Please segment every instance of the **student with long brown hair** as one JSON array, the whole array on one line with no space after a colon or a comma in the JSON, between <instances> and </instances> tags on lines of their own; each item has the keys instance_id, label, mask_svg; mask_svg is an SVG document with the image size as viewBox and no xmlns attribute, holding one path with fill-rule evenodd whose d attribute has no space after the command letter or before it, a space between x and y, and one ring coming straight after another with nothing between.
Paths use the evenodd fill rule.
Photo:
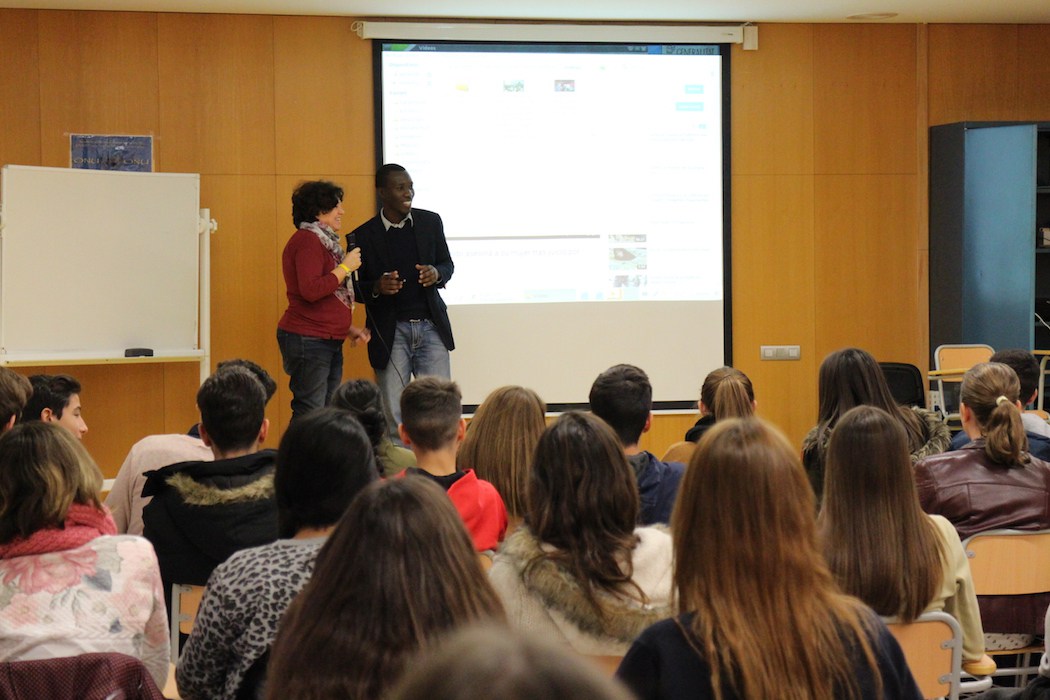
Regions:
<instances>
[{"instance_id":1,"label":"student with long brown hair","mask_svg":"<svg viewBox=\"0 0 1050 700\"><path fill-rule=\"evenodd\" d=\"M962 540L982 531L1004 528L1031 530L1050 528L1050 464L1031 456L1027 451L1027 438L1022 420L1018 378L1014 370L1003 364L990 362L976 365L965 373L960 390L960 413L964 430L972 441L961 449L927 458L916 465L915 472L920 503L926 512L943 516L951 522ZM985 633L1000 635L1034 635L1042 633L1044 616L1050 596L1006 597L978 596ZM1016 648L1030 642L1026 636L1010 639L985 640L989 649Z\"/></svg>"},{"instance_id":2,"label":"student with long brown hair","mask_svg":"<svg viewBox=\"0 0 1050 700\"><path fill-rule=\"evenodd\" d=\"M492 391L479 406L467 428L464 440L457 453L457 466L460 471L474 469L480 479L490 482L500 494L506 506L510 532L520 524L525 514L527 488L530 468L536 446L545 428L545 403L533 390L519 386L503 386Z\"/></svg>"},{"instance_id":3,"label":"student with long brown hair","mask_svg":"<svg viewBox=\"0 0 1050 700\"><path fill-rule=\"evenodd\" d=\"M717 420L735 417L746 417L754 414L756 403L753 389L750 379L741 371L732 367L721 367L710 372L706 377L701 387L698 407L702 417L687 431L684 440L697 443L703 435Z\"/></svg>"},{"instance_id":4,"label":"student with long brown hair","mask_svg":"<svg viewBox=\"0 0 1050 700\"><path fill-rule=\"evenodd\" d=\"M907 436L909 453L913 462L930 455L941 453L949 448L951 437L948 427L936 413L923 408L898 406L891 394L880 366L872 355L860 348L847 348L829 354L820 365L818 382L819 404L818 423L805 437L802 444L803 460L811 485L819 500L823 490L826 449L835 426L842 415L855 406L870 405L883 409L899 421Z\"/></svg>"},{"instance_id":5,"label":"student with long brown hair","mask_svg":"<svg viewBox=\"0 0 1050 700\"><path fill-rule=\"evenodd\" d=\"M921 699L899 646L873 611L839 590L818 548L814 497L797 456L781 433L756 417L718 422L700 442L686 473L671 523L676 553L674 579L681 615L648 628L631 647L617 673L644 700L778 698L786 700L891 699Z\"/></svg>"},{"instance_id":6,"label":"student with long brown hair","mask_svg":"<svg viewBox=\"0 0 1050 700\"><path fill-rule=\"evenodd\" d=\"M540 438L532 468L525 524L505 540L488 575L504 603L511 626L541 634L583 654L622 655L632 640L649 625L671 614L671 537L664 529L637 526L640 503L635 477L615 432L602 420L589 414L569 411L552 424Z\"/></svg>"},{"instance_id":7,"label":"student with long brown hair","mask_svg":"<svg viewBox=\"0 0 1050 700\"><path fill-rule=\"evenodd\" d=\"M832 572L844 591L861 599L881 615L910 623L924 612L944 610L958 620L963 631L963 664L966 671L983 676L994 670L995 664L984 653L984 638L974 586L966 555L952 524L940 515L926 515L919 505L905 434L898 421L880 408L861 406L848 410L839 421L827 450L824 504L819 519L825 556Z\"/></svg>"},{"instance_id":8,"label":"student with long brown hair","mask_svg":"<svg viewBox=\"0 0 1050 700\"><path fill-rule=\"evenodd\" d=\"M369 700L380 697L397 680L409 655L432 644L443 634L469 622L504 619L501 605L481 569L468 534L455 508L439 486L424 478L405 478L373 483L357 496L318 555L312 578L286 612L274 643L267 682L267 698L306 700Z\"/></svg>"}]
</instances>

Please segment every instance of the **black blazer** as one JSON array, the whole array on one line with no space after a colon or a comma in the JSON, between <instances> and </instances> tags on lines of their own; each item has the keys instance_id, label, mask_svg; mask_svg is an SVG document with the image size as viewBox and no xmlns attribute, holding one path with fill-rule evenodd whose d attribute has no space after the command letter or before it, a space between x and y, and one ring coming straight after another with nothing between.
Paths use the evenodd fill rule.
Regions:
<instances>
[{"instance_id":1,"label":"black blazer","mask_svg":"<svg viewBox=\"0 0 1050 700\"><path fill-rule=\"evenodd\" d=\"M355 297L368 307L366 324L375 337L377 333L382 340L374 337L367 347L371 366L376 369L384 369L389 361L389 347L392 342L396 325L396 295L372 297L372 289L383 273L393 269L393 259L383 224L378 214L348 235L361 249L362 262L355 285ZM419 265L434 265L440 277L436 284L423 289L431 319L446 348L450 351L455 347L446 307L437 289L444 287L455 271L445 238L441 218L436 213L420 209L411 209Z\"/></svg>"}]
</instances>

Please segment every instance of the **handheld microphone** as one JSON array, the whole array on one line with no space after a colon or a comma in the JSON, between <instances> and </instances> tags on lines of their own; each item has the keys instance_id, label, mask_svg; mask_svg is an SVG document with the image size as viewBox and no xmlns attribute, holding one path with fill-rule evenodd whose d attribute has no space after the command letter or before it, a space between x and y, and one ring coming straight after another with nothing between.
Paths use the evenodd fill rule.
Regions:
<instances>
[{"instance_id":1,"label":"handheld microphone","mask_svg":"<svg viewBox=\"0 0 1050 700\"><path fill-rule=\"evenodd\" d=\"M352 232L345 235L347 248L346 246L347 253L348 252L357 247L356 240L356 233ZM351 273L351 277L355 285L358 283L358 272L356 269Z\"/></svg>"}]
</instances>

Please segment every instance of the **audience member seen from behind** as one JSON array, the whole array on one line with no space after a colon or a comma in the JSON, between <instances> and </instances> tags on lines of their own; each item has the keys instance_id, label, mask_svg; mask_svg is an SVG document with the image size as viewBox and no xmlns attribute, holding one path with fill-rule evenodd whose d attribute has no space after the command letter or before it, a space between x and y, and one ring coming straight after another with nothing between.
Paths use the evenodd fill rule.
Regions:
<instances>
[{"instance_id":1,"label":"audience member seen from behind","mask_svg":"<svg viewBox=\"0 0 1050 700\"><path fill-rule=\"evenodd\" d=\"M47 375L39 374L29 377L32 388L32 392L24 411L25 420L38 420L49 423L56 423L67 430L76 438L82 439L89 429L82 417L82 409L80 396L81 386L77 380L68 375Z\"/></svg>"},{"instance_id":2,"label":"audience member seen from behind","mask_svg":"<svg viewBox=\"0 0 1050 700\"><path fill-rule=\"evenodd\" d=\"M847 348L829 354L822 363L819 372L819 412L817 425L805 436L802 446L802 458L813 489L820 501L824 482L825 454L836 423L843 414L855 406L870 405L884 410L900 422L906 433L912 462L933 454L944 452L950 445L950 431L939 415L923 408L899 406L892 396L881 369L875 359L866 351L856 348Z\"/></svg>"},{"instance_id":3,"label":"audience member seen from behind","mask_svg":"<svg viewBox=\"0 0 1050 700\"><path fill-rule=\"evenodd\" d=\"M611 426L624 450L637 482L640 504L639 522L644 525L668 524L684 469L682 462L664 462L639 447L641 436L650 429L652 418L652 387L645 372L634 365L621 364L612 367L601 373L592 385L589 395L590 411Z\"/></svg>"},{"instance_id":4,"label":"audience member seen from behind","mask_svg":"<svg viewBox=\"0 0 1050 700\"><path fill-rule=\"evenodd\" d=\"M339 408L350 411L361 423L369 437L377 463L383 476L389 477L394 476L409 467L416 466L416 460L411 450L394 445L388 434L386 416L378 386L374 382L364 379L352 379L341 384L332 395L330 405Z\"/></svg>"},{"instance_id":5,"label":"audience member seen from behind","mask_svg":"<svg viewBox=\"0 0 1050 700\"><path fill-rule=\"evenodd\" d=\"M381 697L395 683L414 652L440 644L443 635L463 625L485 621L503 621L503 613L497 597L485 577L461 520L442 490L426 478L404 478L373 483L356 497L319 554L312 578L290 606L281 623L271 656L266 697L273 699L296 698L300 700L368 700Z\"/></svg>"},{"instance_id":6,"label":"audience member seen from behind","mask_svg":"<svg viewBox=\"0 0 1050 700\"><path fill-rule=\"evenodd\" d=\"M508 534L521 523L526 511L526 498L530 467L537 443L546 427L544 402L533 390L518 386L504 386L492 391L478 408L467 428L457 459L459 469L463 471L473 469L481 479L492 483L501 496L508 513Z\"/></svg>"},{"instance_id":7,"label":"audience member seen from behind","mask_svg":"<svg viewBox=\"0 0 1050 700\"><path fill-rule=\"evenodd\" d=\"M964 373L960 389L960 412L963 428L972 441L961 449L922 460L916 465L915 472L920 502L926 512L943 516L951 522L963 540L979 532L996 529L1036 530L1050 528L1050 464L1030 456L1027 451L1027 440L1021 417L1018 376L1010 367L999 363L980 363ZM1050 601L1050 595L1004 597L978 595L984 631L995 638L986 638L986 647L990 650L1016 648L1031 643L1031 635L1041 634L1043 617Z\"/></svg>"},{"instance_id":8,"label":"audience member seen from behind","mask_svg":"<svg viewBox=\"0 0 1050 700\"><path fill-rule=\"evenodd\" d=\"M284 370L289 376L289 387L292 393L292 420L298 419L309 410L325 406L342 379L344 338L350 337L352 347L359 341L368 342L371 331L351 325L354 300L351 273L361 266L360 249L344 250L336 232L341 227L344 211L341 205L344 194L342 187L327 181L310 181L299 184L292 195L292 222L298 229L287 242L282 253L282 270L287 290L288 306L278 323L277 338Z\"/></svg>"},{"instance_id":9,"label":"audience member seen from behind","mask_svg":"<svg viewBox=\"0 0 1050 700\"><path fill-rule=\"evenodd\" d=\"M825 556L836 580L846 593L858 597L882 616L898 618L908 624L924 612L945 611L957 619L963 631L963 667L969 674L986 675L995 670L995 664L984 652L984 638L974 586L967 558L953 525L940 515L926 515L920 507L904 432L897 420L881 409L864 405L847 411L838 423L828 446L823 507L819 519Z\"/></svg>"},{"instance_id":10,"label":"audience member seen from behind","mask_svg":"<svg viewBox=\"0 0 1050 700\"><path fill-rule=\"evenodd\" d=\"M335 408L319 409L290 424L279 446L275 476L275 489L281 540L237 552L216 568L210 578L192 632L180 658L176 675L180 696L185 700L209 698L231 700L248 695L256 698L264 677L269 650L284 611L311 576L317 554L326 538L358 492L379 477L368 436L350 412Z\"/></svg>"},{"instance_id":11,"label":"audience member seen from behind","mask_svg":"<svg viewBox=\"0 0 1050 700\"><path fill-rule=\"evenodd\" d=\"M215 460L178 463L147 473L142 496L153 498L143 510L144 534L153 543L159 559L166 597L174 583L204 585L214 568L236 551L273 542L277 537L277 511L274 499L273 475L276 451L259 449L268 434L269 423L265 416L265 390L253 373L243 367L230 367L217 372L204 381L196 396L201 415L201 438L213 451Z\"/></svg>"},{"instance_id":12,"label":"audience member seen from behind","mask_svg":"<svg viewBox=\"0 0 1050 700\"><path fill-rule=\"evenodd\" d=\"M513 532L497 554L489 575L504 604L512 627L544 636L578 652L593 655L621 655L642 629L672 614L671 586L672 542L665 528L637 527L640 505L635 477L616 436L605 422L588 414L569 411L552 424L540 439L532 468L525 525Z\"/></svg>"},{"instance_id":13,"label":"audience member seen from behind","mask_svg":"<svg viewBox=\"0 0 1050 700\"><path fill-rule=\"evenodd\" d=\"M566 655L563 649L539 636L516 633L496 625L476 625L455 632L427 653L423 653L409 666L402 681L388 696L389 700L474 700L480 696L504 700L535 700L543 698L563 698L575 700L632 700L633 696L618 682L573 655Z\"/></svg>"},{"instance_id":14,"label":"audience member seen from behind","mask_svg":"<svg viewBox=\"0 0 1050 700\"><path fill-rule=\"evenodd\" d=\"M156 556L149 542L139 537L116 535L116 529L99 498L103 476L82 445L63 428L36 421L17 425L0 437L0 661L55 658L93 652L118 652L140 659L160 688L166 681L169 661L168 628Z\"/></svg>"},{"instance_id":15,"label":"audience member seen from behind","mask_svg":"<svg viewBox=\"0 0 1050 700\"><path fill-rule=\"evenodd\" d=\"M839 590L818 548L814 497L795 451L775 428L756 418L719 420L701 440L687 470L671 524L676 555L674 581L681 614L650 627L634 643L616 672L642 700L778 698L786 700L915 699L922 698L896 641L873 611Z\"/></svg>"},{"instance_id":16,"label":"audience member seen from behind","mask_svg":"<svg viewBox=\"0 0 1050 700\"><path fill-rule=\"evenodd\" d=\"M1028 439L1028 450L1031 455L1045 461L1050 460L1050 424L1037 414L1024 411L1024 407L1037 401L1040 371L1038 362L1033 354L1025 350L1012 349L995 352L989 361L1004 364L1014 370L1018 377L1020 386L1019 395L1022 405L1021 419ZM960 449L972 440L963 430L953 437L951 445L952 449Z\"/></svg>"},{"instance_id":17,"label":"audience member seen from behind","mask_svg":"<svg viewBox=\"0 0 1050 700\"><path fill-rule=\"evenodd\" d=\"M151 498L142 495L146 472L181 462L213 461L214 457L211 449L200 439L199 422L193 425L187 434L162 434L146 436L133 445L121 466L104 503L109 507L119 533L143 534L142 511ZM261 383L268 403L276 391L276 383L268 372L256 363L246 359L237 358L218 362L216 372L232 367L242 367L252 372Z\"/></svg>"},{"instance_id":18,"label":"audience member seen from behind","mask_svg":"<svg viewBox=\"0 0 1050 700\"><path fill-rule=\"evenodd\" d=\"M24 410L32 392L32 386L27 378L5 367L0 367L0 433L10 429L18 421L22 419Z\"/></svg>"},{"instance_id":19,"label":"audience member seen from behind","mask_svg":"<svg viewBox=\"0 0 1050 700\"><path fill-rule=\"evenodd\" d=\"M752 384L744 373L732 367L721 367L709 373L702 384L698 404L701 417L686 433L684 439L690 442L698 442L704 433L718 420L735 417L746 417L754 414L756 405Z\"/></svg>"},{"instance_id":20,"label":"audience member seen from behind","mask_svg":"<svg viewBox=\"0 0 1050 700\"><path fill-rule=\"evenodd\" d=\"M462 401L459 387L454 382L433 376L426 376L412 381L401 393L401 414L403 422L399 427L399 437L414 453L418 467L411 467L404 471L405 476L426 478L435 482L444 489L460 514L479 552L494 551L504 537L508 524L506 510L499 493L490 483L479 478L473 470L459 470L456 465L457 451L465 433L465 422L462 416Z\"/></svg>"}]
</instances>

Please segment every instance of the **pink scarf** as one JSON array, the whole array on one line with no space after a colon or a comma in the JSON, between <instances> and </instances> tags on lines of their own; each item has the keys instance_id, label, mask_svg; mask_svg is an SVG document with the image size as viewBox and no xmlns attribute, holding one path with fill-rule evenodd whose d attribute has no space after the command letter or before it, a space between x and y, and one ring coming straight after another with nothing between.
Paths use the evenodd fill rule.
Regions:
<instances>
[{"instance_id":1,"label":"pink scarf","mask_svg":"<svg viewBox=\"0 0 1050 700\"><path fill-rule=\"evenodd\" d=\"M69 507L63 528L47 528L36 531L27 538L17 537L5 544L0 544L0 560L29 555L35 555L77 548L100 536L117 534L116 526L107 509L100 510L92 506L75 503Z\"/></svg>"}]
</instances>

